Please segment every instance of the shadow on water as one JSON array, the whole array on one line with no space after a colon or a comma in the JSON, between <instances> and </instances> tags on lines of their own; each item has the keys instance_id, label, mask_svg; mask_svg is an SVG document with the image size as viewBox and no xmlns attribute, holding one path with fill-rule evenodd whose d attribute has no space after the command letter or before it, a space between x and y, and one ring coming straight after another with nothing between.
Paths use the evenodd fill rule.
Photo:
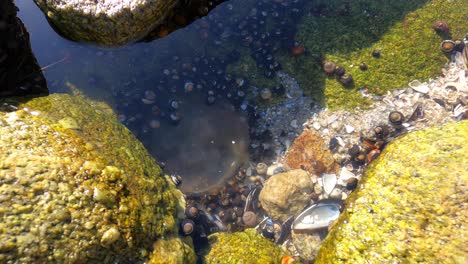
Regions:
<instances>
[{"instance_id":1,"label":"shadow on water","mask_svg":"<svg viewBox=\"0 0 468 264\"><path fill-rule=\"evenodd\" d=\"M116 111L121 119L159 160L166 161L168 171L182 174L183 178L203 176L212 179L214 185L236 161L244 161L247 153L229 145L236 141L248 145L249 137L246 123L253 124L257 103L252 86L267 86L279 84L274 72L283 68L292 75L311 76L315 97L318 102L323 102L323 89L326 76L322 74L321 65L324 54L332 51L345 53L372 45L393 25L402 19L405 14L422 6L426 1L309 1L301 0L269 1L236 0L222 3L207 16L161 39L146 43L138 43L125 47L109 49L71 42L60 37L49 26L45 18L32 1L18 1L19 15L24 21L31 35L32 47L41 65L49 64L68 56L69 60L44 71L51 92L68 92L65 83L70 82L79 87L91 98L108 102ZM293 55L290 50L301 45L306 46L306 50ZM254 66L249 68L247 61Z\"/></svg>"}]
</instances>

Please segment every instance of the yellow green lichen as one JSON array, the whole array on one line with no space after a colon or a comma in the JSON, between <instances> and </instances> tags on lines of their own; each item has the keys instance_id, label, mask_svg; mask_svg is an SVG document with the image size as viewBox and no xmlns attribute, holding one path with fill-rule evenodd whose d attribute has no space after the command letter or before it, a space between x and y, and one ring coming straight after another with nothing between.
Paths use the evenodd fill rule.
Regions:
<instances>
[{"instance_id":1,"label":"yellow green lichen","mask_svg":"<svg viewBox=\"0 0 468 264\"><path fill-rule=\"evenodd\" d=\"M468 231L464 228L468 225L467 206L468 194L466 188L468 180L468 147L466 143L468 139L468 121L463 121L408 134L389 144L379 158L371 164L364 175L361 187L347 199L346 208L323 243L315 263L465 263L468 259Z\"/></svg>"},{"instance_id":2,"label":"yellow green lichen","mask_svg":"<svg viewBox=\"0 0 468 264\"><path fill-rule=\"evenodd\" d=\"M468 32L468 6L465 0L446 1L442 0L422 1L424 0L372 1L367 0L351 1L311 1L305 9L322 8L323 16L305 15L299 26L296 40L307 48L309 55L296 58L284 53L280 60L284 69L298 79L302 88L316 100L333 109L352 109L356 107L367 107L368 101L362 98L358 90L362 87L367 87L371 93L382 94L389 90L401 87L414 79L426 80L437 75L444 64L448 61L447 56L440 51L440 43L446 36L440 36L432 28L432 23L441 18L448 22L452 38L463 38ZM354 77L354 89L345 89L335 77L327 77L323 72L319 61L328 60L344 67ZM367 71L360 70L358 66L363 61L369 66ZM381 58L374 58L371 54L373 50L380 50Z\"/></svg>"},{"instance_id":3,"label":"yellow green lichen","mask_svg":"<svg viewBox=\"0 0 468 264\"><path fill-rule=\"evenodd\" d=\"M228 264L233 263L252 263L273 264L280 263L283 252L281 248L270 241L267 240L257 233L255 229L247 229L243 232L238 232L230 234L226 233L218 233L209 237L211 247L208 253L205 257L205 263L209 264L212 263L224 263Z\"/></svg>"}]
</instances>

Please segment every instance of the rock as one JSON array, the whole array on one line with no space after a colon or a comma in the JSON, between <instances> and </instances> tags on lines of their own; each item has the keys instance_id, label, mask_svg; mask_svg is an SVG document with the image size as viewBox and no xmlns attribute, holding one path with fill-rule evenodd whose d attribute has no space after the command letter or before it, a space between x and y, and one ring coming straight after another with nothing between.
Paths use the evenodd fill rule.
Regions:
<instances>
[{"instance_id":1,"label":"rock","mask_svg":"<svg viewBox=\"0 0 468 264\"><path fill-rule=\"evenodd\" d=\"M120 45L142 39L149 40L159 37L163 37L176 29L188 24L195 19L205 15L213 8L223 1L191 1L169 0L136 0L102 1L62 0L34 0L46 16L48 20L61 35L72 40L90 42L107 45Z\"/></svg>"},{"instance_id":2,"label":"rock","mask_svg":"<svg viewBox=\"0 0 468 264\"><path fill-rule=\"evenodd\" d=\"M296 139L286 155L284 162L292 169L304 169L312 174L319 175L326 173L332 174L337 172L338 166L335 162L331 153L328 149L328 143L325 143L318 135L315 131L308 130L305 131Z\"/></svg>"},{"instance_id":3,"label":"rock","mask_svg":"<svg viewBox=\"0 0 468 264\"><path fill-rule=\"evenodd\" d=\"M20 19L16 17L17 9L12 0L5 0L0 2L0 96L37 95L44 95L48 94L47 84L35 57L31 49L29 35Z\"/></svg>"},{"instance_id":4,"label":"rock","mask_svg":"<svg viewBox=\"0 0 468 264\"><path fill-rule=\"evenodd\" d=\"M327 234L327 230L320 230L320 231L308 234L309 233L300 233L292 232L292 240L295 248L300 255L302 259L309 261L313 261L317 255L320 248L321 243Z\"/></svg>"},{"instance_id":5,"label":"rock","mask_svg":"<svg viewBox=\"0 0 468 264\"><path fill-rule=\"evenodd\" d=\"M197 258L194 251L193 246L192 239L189 237L170 237L168 238L160 239L154 244L153 248L153 252L149 261L148 260L148 264L155 264L178 263L196 263ZM185 254L180 254L180 252L185 252ZM174 247L177 250L173 250Z\"/></svg>"},{"instance_id":6,"label":"rock","mask_svg":"<svg viewBox=\"0 0 468 264\"><path fill-rule=\"evenodd\" d=\"M468 157L468 120L436 127L407 134L387 145L383 152L368 168L356 192L352 193L347 201L348 205L323 243L315 263L332 263L345 261L349 263L384 263L399 262L403 259L409 263L466 263L468 252L468 232L466 228L460 228L468 223L467 207L468 192L466 186L468 179L466 164Z\"/></svg>"},{"instance_id":7,"label":"rock","mask_svg":"<svg viewBox=\"0 0 468 264\"><path fill-rule=\"evenodd\" d=\"M214 263L280 263L283 252L281 248L270 241L257 234L255 229L247 229L243 232L238 232L230 234L226 233L217 233L209 237L210 246L210 250L204 258L205 263L209 264Z\"/></svg>"},{"instance_id":8,"label":"rock","mask_svg":"<svg viewBox=\"0 0 468 264\"><path fill-rule=\"evenodd\" d=\"M306 171L300 170L293 170L287 172L274 175L264 182L264 186L260 193L259 197L262 207L267 213L271 217L276 220L285 221L290 216L299 214L311 201L311 195L314 189L314 185L312 182L311 177Z\"/></svg>"},{"instance_id":9,"label":"rock","mask_svg":"<svg viewBox=\"0 0 468 264\"><path fill-rule=\"evenodd\" d=\"M120 232L115 228L113 227L109 229L102 235L101 241L101 245L107 248L113 243L117 241L120 237Z\"/></svg>"},{"instance_id":10,"label":"rock","mask_svg":"<svg viewBox=\"0 0 468 264\"><path fill-rule=\"evenodd\" d=\"M62 94L54 94L46 97L0 100L0 214L2 218L0 225L0 263L45 263L49 262L66 263L120 263L125 262L142 263L148 260L149 256L143 257L140 251L151 249L152 245L162 237L177 237L178 229L176 214L180 196L174 186L163 176L160 168L138 140L120 123L107 105L90 101L80 97ZM182 251L176 244L164 243L165 251L185 257L188 251ZM80 126L80 130L66 128L58 123L66 117L74 119Z\"/></svg>"}]
</instances>

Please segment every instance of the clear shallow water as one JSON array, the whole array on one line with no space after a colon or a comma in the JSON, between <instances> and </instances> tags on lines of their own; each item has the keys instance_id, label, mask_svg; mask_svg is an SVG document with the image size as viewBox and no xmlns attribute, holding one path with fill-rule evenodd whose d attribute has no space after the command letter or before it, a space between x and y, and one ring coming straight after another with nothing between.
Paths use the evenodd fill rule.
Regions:
<instances>
[{"instance_id":1,"label":"clear shallow water","mask_svg":"<svg viewBox=\"0 0 468 264\"><path fill-rule=\"evenodd\" d=\"M200 191L211 185L220 183L223 177L231 175L248 159L247 147L249 143L249 136L246 113L251 108L246 100L244 90L248 85L242 86L246 80L239 76L227 76L225 69L231 59L225 54L211 55L208 46L237 45L228 41L234 30L213 20L205 18L173 33L168 37L147 43L137 43L119 48L107 48L69 41L58 35L49 25L43 14L31 0L20 0L15 3L20 10L19 15L29 32L33 51L42 67L64 60L48 68L44 72L51 93L68 92L67 83L73 84L91 98L108 102L117 112L121 121L131 129L158 161L166 163L168 172L182 175L185 183L182 188L187 191ZM213 11L210 16L218 18L231 14L233 7L230 3L225 3ZM237 6L252 5L252 1L238 1ZM155 99L145 101L149 92L155 95ZM208 30L204 29L207 23L215 24ZM207 100L214 100L214 105L207 106ZM172 120L173 115L181 121ZM215 92L216 89L229 91ZM175 101L178 107L172 107Z\"/></svg>"}]
</instances>

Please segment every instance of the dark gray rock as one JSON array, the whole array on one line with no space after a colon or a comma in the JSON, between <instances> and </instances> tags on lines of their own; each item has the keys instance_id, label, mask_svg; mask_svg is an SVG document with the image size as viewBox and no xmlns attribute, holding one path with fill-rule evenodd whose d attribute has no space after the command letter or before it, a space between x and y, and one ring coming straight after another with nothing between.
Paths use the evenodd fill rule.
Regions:
<instances>
[{"instance_id":1,"label":"dark gray rock","mask_svg":"<svg viewBox=\"0 0 468 264\"><path fill-rule=\"evenodd\" d=\"M0 96L29 95L39 95L48 94L46 82L37 61L32 52L30 44L29 35L20 19L16 17L17 9L12 0L0 1Z\"/></svg>"}]
</instances>

